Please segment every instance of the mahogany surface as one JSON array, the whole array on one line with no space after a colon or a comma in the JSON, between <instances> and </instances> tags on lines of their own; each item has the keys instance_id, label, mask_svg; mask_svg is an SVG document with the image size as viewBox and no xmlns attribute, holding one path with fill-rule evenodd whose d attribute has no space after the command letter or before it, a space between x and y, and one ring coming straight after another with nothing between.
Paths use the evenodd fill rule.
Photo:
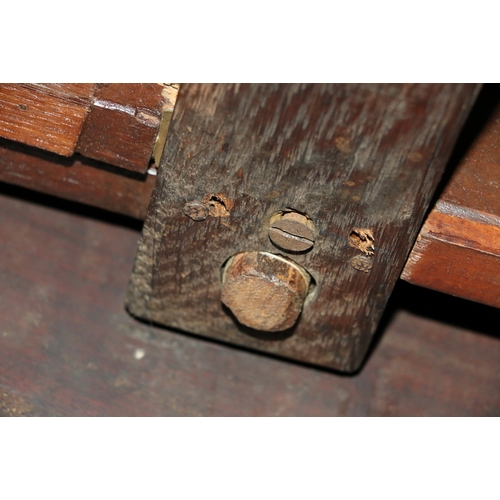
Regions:
<instances>
[{"instance_id":1,"label":"mahogany surface","mask_svg":"<svg viewBox=\"0 0 500 500\"><path fill-rule=\"evenodd\" d=\"M163 87L157 84L96 84L88 118L85 122L79 140L76 151L91 158L128 169L145 173L151 161L156 137L159 129L162 109L165 101L161 92Z\"/></svg>"},{"instance_id":2,"label":"mahogany surface","mask_svg":"<svg viewBox=\"0 0 500 500\"><path fill-rule=\"evenodd\" d=\"M145 173L151 162L158 133L167 127L175 102L178 86L164 84L105 84L0 84L0 137L66 156L78 152L90 158L108 163L117 167Z\"/></svg>"},{"instance_id":3,"label":"mahogany surface","mask_svg":"<svg viewBox=\"0 0 500 500\"><path fill-rule=\"evenodd\" d=\"M77 154L68 158L4 139L0 139L0 181L70 200L90 205L142 220L145 218L156 176L137 172L132 172L107 164L89 159Z\"/></svg>"},{"instance_id":4,"label":"mahogany surface","mask_svg":"<svg viewBox=\"0 0 500 500\"><path fill-rule=\"evenodd\" d=\"M85 120L90 110L90 102L93 90L95 84L0 84L0 136L9 139L69 157L74 151Z\"/></svg>"},{"instance_id":5,"label":"mahogany surface","mask_svg":"<svg viewBox=\"0 0 500 500\"><path fill-rule=\"evenodd\" d=\"M425 222L401 276L405 281L500 308L500 84L487 86L480 96L461 139L464 144L459 144L458 153L463 152L459 163ZM471 144L467 139L471 133L473 138Z\"/></svg>"}]
</instances>

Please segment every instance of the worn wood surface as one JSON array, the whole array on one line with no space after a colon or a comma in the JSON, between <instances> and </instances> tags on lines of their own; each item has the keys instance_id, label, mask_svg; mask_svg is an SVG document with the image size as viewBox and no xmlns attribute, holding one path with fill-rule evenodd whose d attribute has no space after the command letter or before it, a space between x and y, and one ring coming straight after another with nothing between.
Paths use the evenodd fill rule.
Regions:
<instances>
[{"instance_id":1,"label":"worn wood surface","mask_svg":"<svg viewBox=\"0 0 500 500\"><path fill-rule=\"evenodd\" d=\"M126 302L131 313L144 319L243 346L350 372L359 368L388 299L422 223L422 219L457 136L480 87L475 85L200 85L188 84L181 87ZM272 334L245 329L221 306L221 267L230 256L246 251L267 251L287 255L272 244L268 236L270 219L281 211L291 209L308 216L318 232L311 251L291 256L311 274L317 285L307 298L298 324L291 331ZM200 221L193 220L182 211L187 203L216 204L221 210ZM353 257L367 259L367 263L353 262Z\"/></svg>"},{"instance_id":2,"label":"worn wood surface","mask_svg":"<svg viewBox=\"0 0 500 500\"><path fill-rule=\"evenodd\" d=\"M68 158L0 138L0 181L78 202L101 208L142 220L145 218L156 176L131 172L76 155Z\"/></svg>"},{"instance_id":3,"label":"worn wood surface","mask_svg":"<svg viewBox=\"0 0 500 500\"><path fill-rule=\"evenodd\" d=\"M179 85L147 84L0 84L0 137L5 138L69 157L76 151L90 158L105 162L115 166L144 173L151 162L156 146L156 156L164 143Z\"/></svg>"},{"instance_id":4,"label":"worn wood surface","mask_svg":"<svg viewBox=\"0 0 500 500\"><path fill-rule=\"evenodd\" d=\"M84 125L77 147L77 151L88 157L142 173L146 172L152 158L156 138L160 125L161 114L165 100L162 94L163 85L155 84L96 84L89 115Z\"/></svg>"},{"instance_id":5,"label":"worn wood surface","mask_svg":"<svg viewBox=\"0 0 500 500\"><path fill-rule=\"evenodd\" d=\"M89 219L90 208L26 192L27 199L12 198L12 187L0 184L0 305L0 416L398 416L500 416L500 335L500 310L399 282L389 303L372 353L359 375L346 376L250 352L139 322L127 314L122 303L134 259L141 228L121 225L107 213ZM40 203L30 201L36 196Z\"/></svg>"},{"instance_id":6,"label":"worn wood surface","mask_svg":"<svg viewBox=\"0 0 500 500\"><path fill-rule=\"evenodd\" d=\"M9 139L40 148L65 156L70 156L74 151L84 122L90 110L90 101L93 90L95 84L0 84L0 136Z\"/></svg>"},{"instance_id":7,"label":"worn wood surface","mask_svg":"<svg viewBox=\"0 0 500 500\"><path fill-rule=\"evenodd\" d=\"M401 277L409 282L500 308L500 85L491 85L482 92L474 111L472 129L477 135L463 157L426 220L406 265ZM477 132L477 121L485 121L483 127Z\"/></svg>"}]
</instances>

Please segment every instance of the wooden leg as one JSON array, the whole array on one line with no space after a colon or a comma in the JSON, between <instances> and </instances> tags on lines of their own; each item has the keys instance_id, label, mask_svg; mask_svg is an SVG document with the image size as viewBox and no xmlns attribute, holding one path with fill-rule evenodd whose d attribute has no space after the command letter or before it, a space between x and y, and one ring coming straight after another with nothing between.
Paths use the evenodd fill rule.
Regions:
<instances>
[{"instance_id":1,"label":"wooden leg","mask_svg":"<svg viewBox=\"0 0 500 500\"><path fill-rule=\"evenodd\" d=\"M127 299L128 310L134 315L164 325L251 348L344 371L355 371L361 364L388 299L404 265L451 150L481 86L469 84L363 85L342 84L228 85L206 85L186 84L181 87L137 256ZM221 300L226 262L251 262L254 256L259 265L230 269L231 279L253 284L243 289L249 306L261 300L263 309L269 303L282 307L281 295L297 308L295 297L270 293L264 301L258 291L266 281L293 290L295 282L288 268L265 263L267 254L278 256L291 267L305 273L308 288L300 316L291 328L269 332L244 326Z\"/></svg>"}]
</instances>

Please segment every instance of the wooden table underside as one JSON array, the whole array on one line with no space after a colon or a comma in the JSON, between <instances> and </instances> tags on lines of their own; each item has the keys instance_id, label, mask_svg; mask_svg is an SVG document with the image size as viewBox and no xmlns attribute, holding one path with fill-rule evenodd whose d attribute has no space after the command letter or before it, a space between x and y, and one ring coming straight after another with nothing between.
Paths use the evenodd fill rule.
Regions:
<instances>
[{"instance_id":1,"label":"wooden table underside","mask_svg":"<svg viewBox=\"0 0 500 500\"><path fill-rule=\"evenodd\" d=\"M0 416L389 416L500 416L500 364L499 310L399 282L386 310L373 350L361 372L353 377L253 353L137 321L126 313L122 304L140 233L140 223L124 225L123 218L2 183L0 187L0 304Z\"/></svg>"},{"instance_id":2,"label":"wooden table underside","mask_svg":"<svg viewBox=\"0 0 500 500\"><path fill-rule=\"evenodd\" d=\"M410 282L498 307L500 294L499 238L500 216L498 189L500 182L500 159L498 154L500 141L500 108L498 104L498 86L489 85L481 94L470 120L476 138L462 156L458 167L426 220L401 277ZM142 148L140 167L134 167L135 172L130 170L130 159L118 166L92 160L76 153L68 158L14 142L12 138L0 140L0 180L92 205L140 219L145 219L155 177L143 173L151 163L152 142L143 138L138 141ZM85 113L74 116L83 117L79 139L60 153L66 154L85 149L77 146L84 125L94 123L91 128L102 131L102 120L88 121L92 106L80 94L89 91L82 86L69 89L73 94L66 100L74 109L85 107ZM127 114L115 107L108 106L108 113ZM52 96L51 92L40 87L31 89ZM111 157L99 153L94 155L109 162ZM119 141L119 137L109 137L108 145ZM484 116L484 108L495 109L489 116ZM89 148L87 156L93 156ZM139 114L137 105L134 114ZM20 114L27 111L19 108ZM22 91L30 90L28 85Z\"/></svg>"}]
</instances>

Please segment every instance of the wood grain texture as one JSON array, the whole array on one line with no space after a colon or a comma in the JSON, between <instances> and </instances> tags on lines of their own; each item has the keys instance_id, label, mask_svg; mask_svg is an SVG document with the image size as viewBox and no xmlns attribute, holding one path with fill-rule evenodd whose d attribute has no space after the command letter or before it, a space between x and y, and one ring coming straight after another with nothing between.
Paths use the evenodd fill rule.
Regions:
<instances>
[{"instance_id":1,"label":"wood grain texture","mask_svg":"<svg viewBox=\"0 0 500 500\"><path fill-rule=\"evenodd\" d=\"M401 276L406 281L500 308L500 120L500 86L494 85L486 90L478 101L475 113L484 113L484 109L493 111L462 158L453 175L427 218Z\"/></svg>"},{"instance_id":2,"label":"wood grain texture","mask_svg":"<svg viewBox=\"0 0 500 500\"><path fill-rule=\"evenodd\" d=\"M166 100L162 94L163 86L159 84L97 84L95 89L90 112L82 131L77 148L78 152L90 158L109 163L116 166L143 173L147 170L152 158L156 137L159 129L162 110Z\"/></svg>"},{"instance_id":3,"label":"wood grain texture","mask_svg":"<svg viewBox=\"0 0 500 500\"><path fill-rule=\"evenodd\" d=\"M143 173L147 170L156 147L156 156L160 154L167 132L179 85L147 84L1 84L0 89L0 136L15 141L69 157L76 151L90 158L105 162L115 166Z\"/></svg>"},{"instance_id":4,"label":"wood grain texture","mask_svg":"<svg viewBox=\"0 0 500 500\"><path fill-rule=\"evenodd\" d=\"M127 171L77 155L66 158L0 138L0 181L16 185L69 200L75 201L143 220L146 215L147 209L156 177Z\"/></svg>"},{"instance_id":5,"label":"wood grain texture","mask_svg":"<svg viewBox=\"0 0 500 500\"><path fill-rule=\"evenodd\" d=\"M74 151L84 122L89 112L94 84L0 84L0 136L9 139L40 148L65 156L70 156Z\"/></svg>"},{"instance_id":6,"label":"wood grain texture","mask_svg":"<svg viewBox=\"0 0 500 500\"><path fill-rule=\"evenodd\" d=\"M127 304L131 313L147 320L243 346L341 370L356 371L362 362L389 296L399 276L457 136L479 90L479 86L451 84L387 85L187 85L181 87L128 293ZM270 334L243 329L221 306L220 268L227 259L238 252L262 250L281 254L268 238L269 221L277 213L288 208L308 215L318 232L312 251L292 257L311 274L317 285L306 300L299 323L292 331ZM349 245L349 237L355 228L361 237L373 234L374 250L370 272L357 271L349 261L361 251ZM182 213L186 202L203 202L209 198L231 210L228 217L209 216L203 221L195 222Z\"/></svg>"},{"instance_id":7,"label":"wood grain texture","mask_svg":"<svg viewBox=\"0 0 500 500\"><path fill-rule=\"evenodd\" d=\"M264 356L160 328L132 319L123 308L123 300L129 274L133 264L140 230L117 224L116 220L89 218L89 208L79 205L76 210L61 210L57 199L52 199L53 206L36 204L30 199L13 198L6 185L0 185L0 305L0 416L396 416L500 416L500 337L499 332L500 310L441 294L399 281L389 303L378 342L362 371L357 376L346 376Z\"/></svg>"}]
</instances>

